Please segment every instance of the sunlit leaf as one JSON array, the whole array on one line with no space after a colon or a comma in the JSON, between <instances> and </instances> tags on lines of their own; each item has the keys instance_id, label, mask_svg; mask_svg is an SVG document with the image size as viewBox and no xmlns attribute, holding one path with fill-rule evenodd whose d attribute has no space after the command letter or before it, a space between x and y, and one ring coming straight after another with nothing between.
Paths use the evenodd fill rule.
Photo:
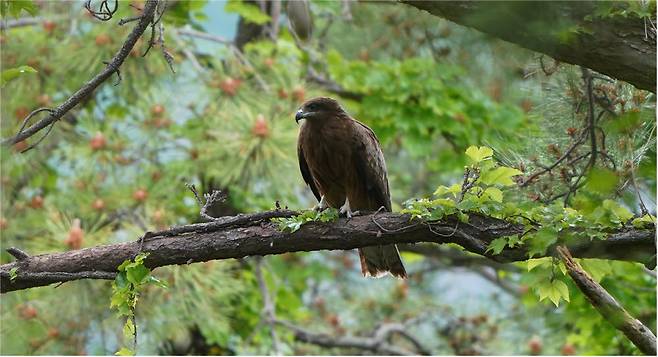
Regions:
<instances>
[{"instance_id":1,"label":"sunlit leaf","mask_svg":"<svg viewBox=\"0 0 658 357\"><path fill-rule=\"evenodd\" d=\"M608 261L600 259L581 259L580 264L591 276L596 282L600 282L603 277L612 273L612 268Z\"/></svg>"},{"instance_id":2,"label":"sunlit leaf","mask_svg":"<svg viewBox=\"0 0 658 357\"><path fill-rule=\"evenodd\" d=\"M527 270L530 271L534 269L536 267L546 265L550 265L551 263L551 258L545 257L543 258L533 259L529 259L527 262Z\"/></svg>"},{"instance_id":3,"label":"sunlit leaf","mask_svg":"<svg viewBox=\"0 0 658 357\"><path fill-rule=\"evenodd\" d=\"M570 301L568 288L566 284L560 280L556 279L552 281L547 281L542 283L537 286L537 290L541 301L547 298L556 306L558 306L561 300Z\"/></svg>"},{"instance_id":4,"label":"sunlit leaf","mask_svg":"<svg viewBox=\"0 0 658 357\"><path fill-rule=\"evenodd\" d=\"M635 228L642 228L652 224L656 224L656 217L653 216L649 214L646 214L641 217L633 219L632 223Z\"/></svg>"},{"instance_id":5,"label":"sunlit leaf","mask_svg":"<svg viewBox=\"0 0 658 357\"><path fill-rule=\"evenodd\" d=\"M506 167L499 167L492 170L487 171L482 173L479 180L481 182L488 185L492 185L497 184L505 186L510 186L516 184L512 179L512 177L523 174L520 170L514 168Z\"/></svg>"},{"instance_id":6,"label":"sunlit leaf","mask_svg":"<svg viewBox=\"0 0 658 357\"><path fill-rule=\"evenodd\" d=\"M472 162L477 163L489 159L493 155L493 151L491 148L482 146L482 147L471 146L465 151L466 155L470 158Z\"/></svg>"},{"instance_id":7,"label":"sunlit leaf","mask_svg":"<svg viewBox=\"0 0 658 357\"><path fill-rule=\"evenodd\" d=\"M499 189L495 187L488 187L483 193L483 195L496 202L498 202L502 203L503 201L503 192Z\"/></svg>"}]
</instances>

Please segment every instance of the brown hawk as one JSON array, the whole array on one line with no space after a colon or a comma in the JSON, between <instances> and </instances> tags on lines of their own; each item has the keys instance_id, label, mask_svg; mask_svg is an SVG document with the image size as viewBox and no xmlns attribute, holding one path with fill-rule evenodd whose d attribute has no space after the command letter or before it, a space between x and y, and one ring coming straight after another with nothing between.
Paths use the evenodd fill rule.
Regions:
<instances>
[{"instance_id":1,"label":"brown hawk","mask_svg":"<svg viewBox=\"0 0 658 357\"><path fill-rule=\"evenodd\" d=\"M323 209L327 207L339 208L341 213L351 217L354 210L375 211L382 207L386 211L391 212L391 204L386 165L378 139L370 128L349 116L335 99L320 97L309 100L303 104L296 114L295 121L305 120L301 126L298 139L298 156L300 168L303 178L319 202L317 209ZM402 278L407 276L396 245L361 247L359 253L363 276L379 277L389 272L393 275Z\"/></svg>"}]
</instances>

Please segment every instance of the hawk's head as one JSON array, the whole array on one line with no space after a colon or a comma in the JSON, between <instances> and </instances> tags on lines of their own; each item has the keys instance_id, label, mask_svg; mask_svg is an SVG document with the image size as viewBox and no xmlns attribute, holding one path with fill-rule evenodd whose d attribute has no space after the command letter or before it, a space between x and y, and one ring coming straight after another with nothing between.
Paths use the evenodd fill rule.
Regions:
<instances>
[{"instance_id":1,"label":"hawk's head","mask_svg":"<svg viewBox=\"0 0 658 357\"><path fill-rule=\"evenodd\" d=\"M303 119L311 120L313 121L327 119L339 116L345 112L337 101L328 97L318 97L309 100L303 104L297 112L295 117L296 123Z\"/></svg>"}]
</instances>

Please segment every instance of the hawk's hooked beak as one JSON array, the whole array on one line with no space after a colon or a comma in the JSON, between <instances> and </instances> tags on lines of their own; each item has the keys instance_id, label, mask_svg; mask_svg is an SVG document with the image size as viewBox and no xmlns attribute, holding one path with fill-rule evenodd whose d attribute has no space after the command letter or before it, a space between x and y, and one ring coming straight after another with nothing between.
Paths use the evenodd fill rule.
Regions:
<instances>
[{"instance_id":1,"label":"hawk's hooked beak","mask_svg":"<svg viewBox=\"0 0 658 357\"><path fill-rule=\"evenodd\" d=\"M297 124L300 120L305 119L305 114L302 109L301 109L296 112L295 119L295 120Z\"/></svg>"}]
</instances>

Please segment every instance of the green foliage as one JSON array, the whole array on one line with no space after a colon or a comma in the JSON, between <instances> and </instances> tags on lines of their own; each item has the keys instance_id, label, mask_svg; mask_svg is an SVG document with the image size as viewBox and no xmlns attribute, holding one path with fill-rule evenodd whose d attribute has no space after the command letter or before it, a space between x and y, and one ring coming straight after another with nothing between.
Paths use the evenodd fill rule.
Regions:
<instances>
[{"instance_id":1,"label":"green foliage","mask_svg":"<svg viewBox=\"0 0 658 357\"><path fill-rule=\"evenodd\" d=\"M518 108L494 102L476 89L463 86L458 78L463 75L461 68L443 63L437 63L427 58L422 57L406 59L402 61L348 61L335 51L331 51L327 55L329 70L333 77L347 90L368 94L356 108L355 116L370 125L385 144L394 140L402 143L402 147L415 157L420 157L431 151L439 138L448 138L454 145L456 150L462 151L471 143L480 143L485 135L489 138L510 138L515 136L515 131L525 123L524 115ZM450 158L450 150L446 150L442 153L438 153L443 169ZM463 159L454 163L456 168L463 163Z\"/></svg>"},{"instance_id":2,"label":"green foliage","mask_svg":"<svg viewBox=\"0 0 658 357\"><path fill-rule=\"evenodd\" d=\"M33 16L37 14L38 10L37 6L34 4L33 0L2 0L0 3L0 18L5 19L8 15L17 19L23 10Z\"/></svg>"},{"instance_id":3,"label":"green foliage","mask_svg":"<svg viewBox=\"0 0 658 357\"><path fill-rule=\"evenodd\" d=\"M17 277L18 267L13 267L15 268L10 269L9 273L10 275L10 281L14 282Z\"/></svg>"},{"instance_id":4,"label":"green foliage","mask_svg":"<svg viewBox=\"0 0 658 357\"><path fill-rule=\"evenodd\" d=\"M0 87L4 87L6 84L22 75L33 73L37 73L37 70L27 65L24 65L19 67L3 70L0 76Z\"/></svg>"},{"instance_id":5,"label":"green foliage","mask_svg":"<svg viewBox=\"0 0 658 357\"><path fill-rule=\"evenodd\" d=\"M635 228L642 228L648 226L652 224L655 225L656 223L656 217L652 215L648 214L646 214L641 217L633 219L631 223L632 223Z\"/></svg>"},{"instance_id":6,"label":"green foliage","mask_svg":"<svg viewBox=\"0 0 658 357\"><path fill-rule=\"evenodd\" d=\"M167 287L166 283L150 275L150 270L144 265L144 261L149 253L140 253L132 260L125 260L118 268L117 276L112 284L112 293L110 307L116 309L118 316L122 317L126 319L123 329L123 335L126 340L136 335L137 331L134 321L134 311L139 298L140 293L146 284L154 284L163 288ZM135 355L136 351L130 349L126 347L122 347L115 355Z\"/></svg>"},{"instance_id":7,"label":"green foliage","mask_svg":"<svg viewBox=\"0 0 658 357\"><path fill-rule=\"evenodd\" d=\"M225 11L238 14L244 19L249 22L262 25L270 21L271 20L270 16L264 13L259 9L257 5L247 3L242 0L228 0L225 6Z\"/></svg>"},{"instance_id":8,"label":"green foliage","mask_svg":"<svg viewBox=\"0 0 658 357\"><path fill-rule=\"evenodd\" d=\"M499 254L507 247L513 248L519 245L526 245L529 258L545 255L548 248L559 241L564 242L576 239L584 239L605 238L607 229L624 226L630 223L637 227L655 222L655 218L649 215L631 220L634 216L627 208L612 200L603 200L602 205L590 211L581 211L558 204L545 205L537 204L532 205L516 200L504 200L504 188L515 185L514 178L522 174L520 170L504 166L496 166L492 160L493 152L490 148L470 146L465 152L472 164L466 167L463 185L439 186L434 193L435 199L420 199L408 201L403 212L411 215L412 219L437 220L449 215L457 215L461 221L467 221L469 212L483 213L525 226L525 234L498 238L490 242L486 252L495 255ZM566 284L552 275L547 279L538 280L534 287L540 302L548 298L557 307L561 300L569 301L569 292ZM616 179L613 174L599 170L593 174L589 187L600 192L607 192L610 186L616 186ZM600 280L611 271L608 265L593 260L583 264L596 280ZM527 266L529 272L540 266L554 272L554 266L548 257L541 259L529 259ZM566 274L566 269L561 265L562 275Z\"/></svg>"},{"instance_id":9,"label":"green foliage","mask_svg":"<svg viewBox=\"0 0 658 357\"><path fill-rule=\"evenodd\" d=\"M477 164L483 161L491 159L493 155L493 150L488 147L479 147L471 146L465 150L466 155L471 159L472 163Z\"/></svg>"},{"instance_id":10,"label":"green foliage","mask_svg":"<svg viewBox=\"0 0 658 357\"><path fill-rule=\"evenodd\" d=\"M189 24L196 29L201 30L204 28L199 25L197 21L203 21L208 19L207 15L204 12L204 8L207 4L207 0L183 0L181 1L177 1L173 4L168 6L167 10L165 13L164 18L165 22L175 26L181 26Z\"/></svg>"},{"instance_id":11,"label":"green foliage","mask_svg":"<svg viewBox=\"0 0 658 357\"><path fill-rule=\"evenodd\" d=\"M628 1L606 2L600 2L596 3L594 14L586 16L586 19L599 18L603 19L619 17L624 18L649 18L647 19L655 18L656 10L656 2L653 0L648 1Z\"/></svg>"},{"instance_id":12,"label":"green foliage","mask_svg":"<svg viewBox=\"0 0 658 357\"><path fill-rule=\"evenodd\" d=\"M465 151L472 164L466 168L463 185L455 184L449 187L441 185L434 192L435 199L419 199L407 201L403 213L408 213L414 218L429 220L437 220L449 215L456 214L461 221L467 221L469 212L475 212L492 215L504 209L504 192L501 190L508 186L514 185L512 178L523 173L516 169L494 164L492 159L493 153L492 148L471 146ZM502 250L503 238L493 242L489 248L498 254Z\"/></svg>"},{"instance_id":13,"label":"green foliage","mask_svg":"<svg viewBox=\"0 0 658 357\"><path fill-rule=\"evenodd\" d=\"M273 218L272 221L278 223L279 230L286 232L294 232L300 229L303 224L310 222L324 222L324 223L333 221L337 219L339 215L339 210L332 208L328 208L322 211L312 210L305 211L301 214L288 218Z\"/></svg>"},{"instance_id":14,"label":"green foliage","mask_svg":"<svg viewBox=\"0 0 658 357\"><path fill-rule=\"evenodd\" d=\"M556 306L558 306L561 300L570 301L569 296L569 290L566 284L562 281L557 279L551 281L545 282L539 285L537 289L540 301L542 301L547 298Z\"/></svg>"}]
</instances>

